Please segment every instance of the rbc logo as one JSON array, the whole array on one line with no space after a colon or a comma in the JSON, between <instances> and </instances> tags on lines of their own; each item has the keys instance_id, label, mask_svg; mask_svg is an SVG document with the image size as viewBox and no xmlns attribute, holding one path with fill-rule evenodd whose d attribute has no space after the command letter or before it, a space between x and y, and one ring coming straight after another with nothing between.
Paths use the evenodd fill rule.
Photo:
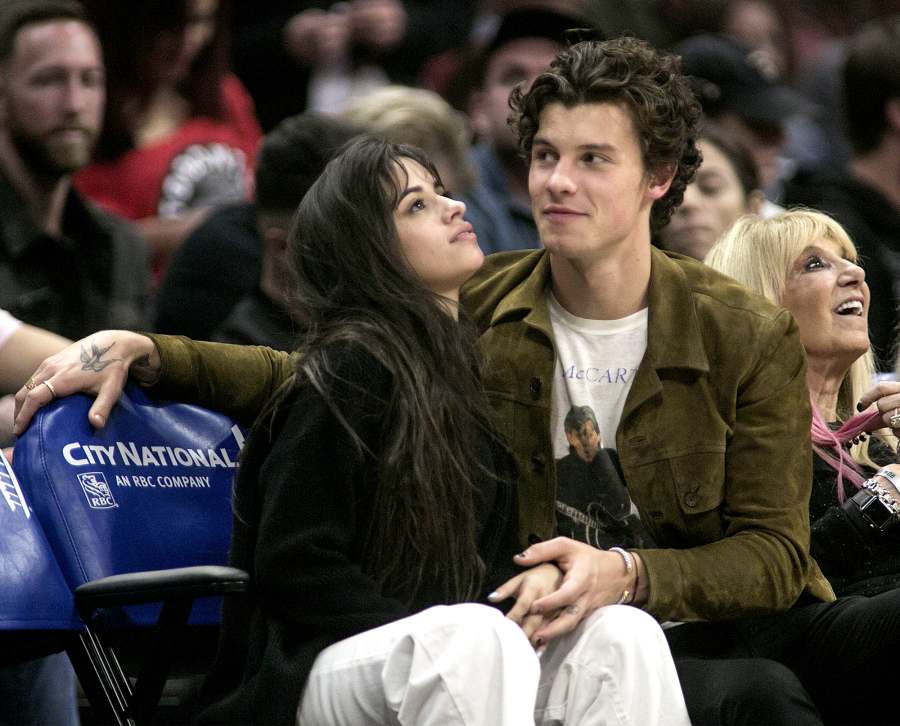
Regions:
<instances>
[{"instance_id":1,"label":"rbc logo","mask_svg":"<svg viewBox=\"0 0 900 726\"><path fill-rule=\"evenodd\" d=\"M101 472L94 472L90 473L83 473L76 475L86 496L89 506L93 509L101 509L114 508L118 506L113 496L103 473Z\"/></svg>"}]
</instances>

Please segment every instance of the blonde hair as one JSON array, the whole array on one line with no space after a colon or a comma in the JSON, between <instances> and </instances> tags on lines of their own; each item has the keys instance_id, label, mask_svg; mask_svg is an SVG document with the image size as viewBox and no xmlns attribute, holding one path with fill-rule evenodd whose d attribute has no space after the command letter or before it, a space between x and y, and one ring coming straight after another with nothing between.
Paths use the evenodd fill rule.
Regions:
<instances>
[{"instance_id":1,"label":"blonde hair","mask_svg":"<svg viewBox=\"0 0 900 726\"><path fill-rule=\"evenodd\" d=\"M462 193L468 192L475 183L476 173L469 156L471 133L465 116L453 108L439 95L431 91L403 86L394 85L384 87L350 101L341 114L346 120L391 143L411 145L422 148L434 163L441 157L447 160L463 187L455 191Z\"/></svg>"},{"instance_id":2,"label":"blonde hair","mask_svg":"<svg viewBox=\"0 0 900 726\"><path fill-rule=\"evenodd\" d=\"M733 278L776 304L781 304L790 271L803 250L819 240L828 240L837 244L846 258L856 262L858 257L855 245L841 225L829 216L820 212L803 208L793 209L767 219L749 215L743 216L719 238L704 260L709 266ZM855 404L873 384L875 371L873 352L870 345L868 350L851 365L840 387L837 405L837 417L843 421L856 413ZM851 446L851 457L859 464L871 467L879 466L870 459L867 440ZM896 438L885 430L877 434L893 449L896 445Z\"/></svg>"}]
</instances>

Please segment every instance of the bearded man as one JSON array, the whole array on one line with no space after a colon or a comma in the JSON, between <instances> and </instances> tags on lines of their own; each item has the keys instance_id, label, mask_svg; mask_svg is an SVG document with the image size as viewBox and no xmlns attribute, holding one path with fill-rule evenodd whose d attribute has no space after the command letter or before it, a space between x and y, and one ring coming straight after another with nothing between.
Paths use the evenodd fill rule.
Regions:
<instances>
[{"instance_id":1,"label":"bearded man","mask_svg":"<svg viewBox=\"0 0 900 726\"><path fill-rule=\"evenodd\" d=\"M148 275L144 241L126 222L98 210L71 189L71 175L90 161L105 110L105 83L103 57L98 39L81 5L73 0L5 0L0 8L0 307L26 322L72 339L105 327L144 328Z\"/></svg>"}]
</instances>

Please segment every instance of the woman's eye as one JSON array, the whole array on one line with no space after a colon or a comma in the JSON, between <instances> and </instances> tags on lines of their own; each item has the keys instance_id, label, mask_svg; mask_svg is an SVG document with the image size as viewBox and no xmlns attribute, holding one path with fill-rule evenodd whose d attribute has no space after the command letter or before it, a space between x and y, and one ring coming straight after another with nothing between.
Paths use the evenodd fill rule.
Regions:
<instances>
[{"instance_id":1,"label":"woman's eye","mask_svg":"<svg viewBox=\"0 0 900 726\"><path fill-rule=\"evenodd\" d=\"M808 271L825 268L826 266L825 262L819 257L817 256L812 256L807 259L804 265L804 269Z\"/></svg>"},{"instance_id":2,"label":"woman's eye","mask_svg":"<svg viewBox=\"0 0 900 726\"><path fill-rule=\"evenodd\" d=\"M418 199L412 202L410 207L410 211L420 211L425 209L425 205L424 200Z\"/></svg>"}]
</instances>

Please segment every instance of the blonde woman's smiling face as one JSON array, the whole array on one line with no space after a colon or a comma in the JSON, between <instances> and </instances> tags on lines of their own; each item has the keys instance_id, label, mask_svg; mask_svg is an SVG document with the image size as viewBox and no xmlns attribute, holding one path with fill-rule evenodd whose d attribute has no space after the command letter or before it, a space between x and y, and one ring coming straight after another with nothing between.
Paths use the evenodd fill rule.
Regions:
<instances>
[{"instance_id":1,"label":"blonde woman's smiling face","mask_svg":"<svg viewBox=\"0 0 900 726\"><path fill-rule=\"evenodd\" d=\"M782 303L793 315L798 324L801 340L812 365L844 364L848 366L867 351L869 344L867 320L870 297L863 270L854 259L849 259L839 243L828 239L820 239L805 248L794 262L787 277Z\"/></svg>"}]
</instances>

